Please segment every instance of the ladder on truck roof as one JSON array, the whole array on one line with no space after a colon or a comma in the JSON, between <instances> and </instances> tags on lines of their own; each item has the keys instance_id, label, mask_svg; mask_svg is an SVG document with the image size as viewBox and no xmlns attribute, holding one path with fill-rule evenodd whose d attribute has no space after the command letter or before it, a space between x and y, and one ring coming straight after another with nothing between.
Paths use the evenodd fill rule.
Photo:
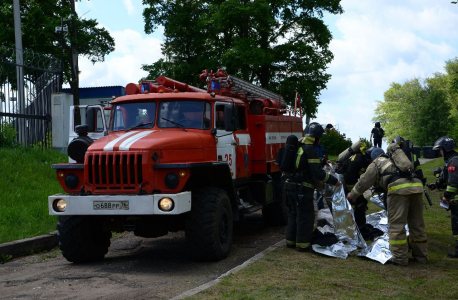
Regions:
<instances>
[{"instance_id":1,"label":"ladder on truck roof","mask_svg":"<svg viewBox=\"0 0 458 300\"><path fill-rule=\"evenodd\" d=\"M227 80L232 83L231 87L231 91L238 93L247 93L246 97L251 100L258 98L266 98L274 101L278 103L281 96L262 88L255 85L244 80L228 74Z\"/></svg>"},{"instance_id":2,"label":"ladder on truck roof","mask_svg":"<svg viewBox=\"0 0 458 300\"><path fill-rule=\"evenodd\" d=\"M223 94L232 94L250 101L264 99L268 99L276 103L280 107L285 105L285 103L281 103L281 96L237 77L232 75L227 74L225 70L219 69L216 72L204 70L200 77L202 80L207 82L208 86L208 91L211 91ZM215 81L219 82L219 85L214 87L214 85L209 83Z\"/></svg>"}]
</instances>

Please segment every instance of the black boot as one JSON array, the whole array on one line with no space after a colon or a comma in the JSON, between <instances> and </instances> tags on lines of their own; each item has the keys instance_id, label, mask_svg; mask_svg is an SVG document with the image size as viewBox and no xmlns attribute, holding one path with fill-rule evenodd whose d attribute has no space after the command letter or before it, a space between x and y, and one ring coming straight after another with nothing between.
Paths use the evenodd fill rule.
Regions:
<instances>
[{"instance_id":1,"label":"black boot","mask_svg":"<svg viewBox=\"0 0 458 300\"><path fill-rule=\"evenodd\" d=\"M452 258L458 258L458 240L456 240L455 253L449 253L447 256L447 257Z\"/></svg>"}]
</instances>

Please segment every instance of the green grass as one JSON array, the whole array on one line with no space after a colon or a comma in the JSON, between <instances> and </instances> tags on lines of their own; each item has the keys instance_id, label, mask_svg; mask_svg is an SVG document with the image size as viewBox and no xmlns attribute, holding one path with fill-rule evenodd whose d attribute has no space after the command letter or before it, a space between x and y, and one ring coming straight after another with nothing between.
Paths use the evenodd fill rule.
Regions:
<instances>
[{"instance_id":1,"label":"green grass","mask_svg":"<svg viewBox=\"0 0 458 300\"><path fill-rule=\"evenodd\" d=\"M434 206L427 205L424 215L428 239L429 256L430 260L425 266L411 261L408 267L401 267L390 265L383 265L375 261L351 255L345 260L312 253L299 253L293 250L285 248L280 248L268 254L263 258L234 274L229 275L218 284L188 299L345 299L458 299L458 291L456 287L456 271L458 267L458 260L446 258L446 253L454 251L454 240L451 232L450 213L439 207L439 198L442 192L432 191L430 193ZM434 182L433 169L437 166L443 166L443 159L439 158L422 165L423 171L429 183ZM375 205L370 203L368 213L381 210Z\"/></svg>"},{"instance_id":2,"label":"green grass","mask_svg":"<svg viewBox=\"0 0 458 300\"><path fill-rule=\"evenodd\" d=\"M53 194L63 192L61 187L57 180L55 170L51 169L52 164L62 162L68 162L68 156L59 152L48 150L43 151L38 147L32 147L28 148L0 148L0 189L1 193L0 204L0 243L36 236L54 231L56 227L57 220L55 216L50 216L48 212L47 197Z\"/></svg>"}]
</instances>

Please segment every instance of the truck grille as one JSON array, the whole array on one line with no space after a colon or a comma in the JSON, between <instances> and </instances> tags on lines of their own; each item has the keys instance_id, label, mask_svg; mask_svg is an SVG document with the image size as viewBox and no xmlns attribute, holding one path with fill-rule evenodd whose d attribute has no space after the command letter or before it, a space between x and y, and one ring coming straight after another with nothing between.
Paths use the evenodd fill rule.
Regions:
<instances>
[{"instance_id":1,"label":"truck grille","mask_svg":"<svg viewBox=\"0 0 458 300\"><path fill-rule=\"evenodd\" d=\"M143 180L142 175L142 155L139 153L106 154L103 153L99 154L89 154L87 159L88 165L88 177L89 183L97 186L104 185L108 187L95 187L99 189L116 189L127 188L125 189L133 188L139 184L141 184Z\"/></svg>"}]
</instances>

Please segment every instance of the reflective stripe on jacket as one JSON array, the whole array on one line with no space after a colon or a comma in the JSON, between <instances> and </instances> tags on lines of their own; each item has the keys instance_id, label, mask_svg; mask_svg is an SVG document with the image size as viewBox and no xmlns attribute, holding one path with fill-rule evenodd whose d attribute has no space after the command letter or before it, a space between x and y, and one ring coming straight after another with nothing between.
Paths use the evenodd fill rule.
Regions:
<instances>
[{"instance_id":1,"label":"reflective stripe on jacket","mask_svg":"<svg viewBox=\"0 0 458 300\"><path fill-rule=\"evenodd\" d=\"M296 161L296 166L298 170L302 173L302 185L308 187L315 187L315 180L321 181L333 185L337 182L337 178L324 171L317 151L313 144L316 138L311 137L307 137L301 140L304 144L300 146L297 152Z\"/></svg>"},{"instance_id":2,"label":"reflective stripe on jacket","mask_svg":"<svg viewBox=\"0 0 458 300\"><path fill-rule=\"evenodd\" d=\"M382 176L382 174L396 173L396 168L387 156L380 156L370 164L365 173L361 177L350 193L353 200L357 198L372 186L380 186L386 190L390 194L396 194L405 195L423 192L423 185L420 179L414 178L400 178L391 183L392 175L386 175Z\"/></svg>"}]
</instances>

